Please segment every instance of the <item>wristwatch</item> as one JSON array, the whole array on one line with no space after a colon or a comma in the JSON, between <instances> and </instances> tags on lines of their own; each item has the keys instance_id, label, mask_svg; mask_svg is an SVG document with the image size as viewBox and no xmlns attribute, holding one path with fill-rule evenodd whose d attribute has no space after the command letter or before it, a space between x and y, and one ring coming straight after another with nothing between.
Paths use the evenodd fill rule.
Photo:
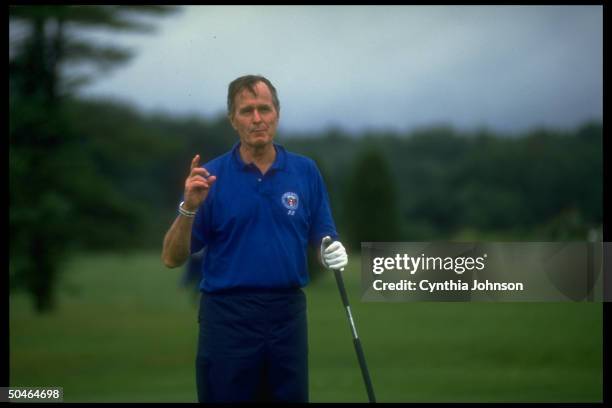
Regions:
<instances>
[{"instance_id":1,"label":"wristwatch","mask_svg":"<svg viewBox=\"0 0 612 408\"><path fill-rule=\"evenodd\" d=\"M178 210L181 215L188 217L195 217L196 213L196 211L189 211L183 208L184 201L182 201L179 205Z\"/></svg>"}]
</instances>

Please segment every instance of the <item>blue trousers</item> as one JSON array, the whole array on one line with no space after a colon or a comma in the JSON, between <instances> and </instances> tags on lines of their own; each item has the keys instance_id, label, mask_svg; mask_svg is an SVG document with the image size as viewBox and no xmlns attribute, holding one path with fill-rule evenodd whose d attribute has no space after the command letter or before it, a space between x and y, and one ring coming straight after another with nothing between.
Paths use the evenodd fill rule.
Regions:
<instances>
[{"instance_id":1,"label":"blue trousers","mask_svg":"<svg viewBox=\"0 0 612 408\"><path fill-rule=\"evenodd\" d=\"M280 402L308 402L308 352L306 302L304 294L300 288L280 291L237 291L213 294L203 293L200 300L199 321L199 337L196 361L196 379L199 402L245 402L249 401Z\"/></svg>"}]
</instances>

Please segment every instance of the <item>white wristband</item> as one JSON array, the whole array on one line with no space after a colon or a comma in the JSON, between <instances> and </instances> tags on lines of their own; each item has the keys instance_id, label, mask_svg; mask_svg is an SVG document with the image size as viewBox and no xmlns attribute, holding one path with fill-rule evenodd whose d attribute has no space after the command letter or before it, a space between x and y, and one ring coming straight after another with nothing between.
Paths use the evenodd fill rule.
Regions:
<instances>
[{"instance_id":1,"label":"white wristband","mask_svg":"<svg viewBox=\"0 0 612 408\"><path fill-rule=\"evenodd\" d=\"M182 201L179 205L178 210L181 215L188 217L195 217L196 213L195 211L189 211L183 208L184 201Z\"/></svg>"}]
</instances>

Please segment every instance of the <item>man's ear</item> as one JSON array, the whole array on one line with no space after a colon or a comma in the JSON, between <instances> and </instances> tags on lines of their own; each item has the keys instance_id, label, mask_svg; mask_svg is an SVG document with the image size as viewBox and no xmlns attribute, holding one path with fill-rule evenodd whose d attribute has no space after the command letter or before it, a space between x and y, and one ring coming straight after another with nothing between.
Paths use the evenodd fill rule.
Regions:
<instances>
[{"instance_id":1,"label":"man's ear","mask_svg":"<svg viewBox=\"0 0 612 408\"><path fill-rule=\"evenodd\" d=\"M237 129L233 121L233 116L232 114L228 114L227 118L231 125L234 130L238 130Z\"/></svg>"}]
</instances>

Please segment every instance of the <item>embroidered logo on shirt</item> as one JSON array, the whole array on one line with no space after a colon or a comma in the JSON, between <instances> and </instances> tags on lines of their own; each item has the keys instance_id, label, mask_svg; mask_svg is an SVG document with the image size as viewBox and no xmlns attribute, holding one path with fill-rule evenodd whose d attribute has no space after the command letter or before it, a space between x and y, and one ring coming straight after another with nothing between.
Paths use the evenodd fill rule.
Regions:
<instances>
[{"instance_id":1,"label":"embroidered logo on shirt","mask_svg":"<svg viewBox=\"0 0 612 408\"><path fill-rule=\"evenodd\" d=\"M295 214L295 210L297 210L299 203L299 198L297 194L292 192L287 192L282 195L282 196L281 200L283 205L289 210L288 213L289 215L293 215Z\"/></svg>"}]
</instances>

